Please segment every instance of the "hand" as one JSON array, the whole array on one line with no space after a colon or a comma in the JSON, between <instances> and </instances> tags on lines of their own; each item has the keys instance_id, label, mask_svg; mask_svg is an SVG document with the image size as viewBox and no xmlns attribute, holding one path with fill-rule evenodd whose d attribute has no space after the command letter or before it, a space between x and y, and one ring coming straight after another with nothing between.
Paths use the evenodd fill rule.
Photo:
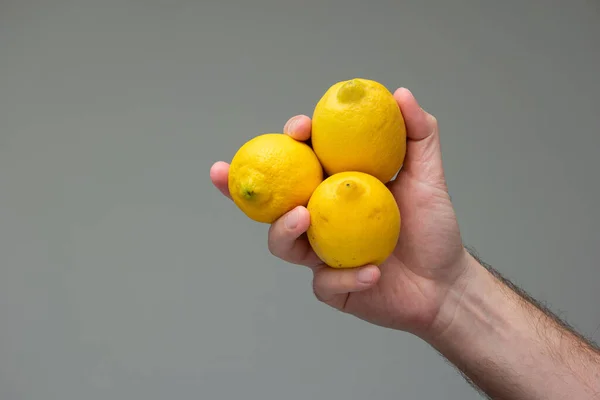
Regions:
<instances>
[{"instance_id":1,"label":"hand","mask_svg":"<svg viewBox=\"0 0 600 400\"><path fill-rule=\"evenodd\" d=\"M401 213L402 223L399 241L392 255L379 268L372 265L354 269L340 270L325 266L312 250L307 240L305 233L310 223L309 212L303 207L297 207L270 226L267 244L272 254L288 262L308 266L314 271L313 290L319 300L337 309L378 325L410 332L421 336L432 334L432 329L445 329L436 323L436 318L447 294L458 282L466 267L467 252L463 246L457 222L447 189L442 162L437 120L421 108L408 89L398 89L394 94L403 114L407 128L407 152L403 167L395 180L387 184L397 201ZM297 140L304 141L310 138L311 122L307 116L296 116L285 123L284 132ZM217 161L210 170L212 182L225 196L229 197L227 186L229 164Z\"/></svg>"}]
</instances>

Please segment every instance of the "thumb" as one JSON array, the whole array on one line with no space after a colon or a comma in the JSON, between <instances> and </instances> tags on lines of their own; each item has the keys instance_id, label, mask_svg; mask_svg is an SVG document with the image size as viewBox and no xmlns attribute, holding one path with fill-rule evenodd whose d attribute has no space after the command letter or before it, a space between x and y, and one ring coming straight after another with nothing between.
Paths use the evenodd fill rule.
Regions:
<instances>
[{"instance_id":1,"label":"thumb","mask_svg":"<svg viewBox=\"0 0 600 400\"><path fill-rule=\"evenodd\" d=\"M404 118L407 130L407 147L406 156L404 161L403 170L409 173L420 181L445 189L446 187L441 154L438 124L436 118L422 109L413 95L407 88L399 88L394 94Z\"/></svg>"}]
</instances>

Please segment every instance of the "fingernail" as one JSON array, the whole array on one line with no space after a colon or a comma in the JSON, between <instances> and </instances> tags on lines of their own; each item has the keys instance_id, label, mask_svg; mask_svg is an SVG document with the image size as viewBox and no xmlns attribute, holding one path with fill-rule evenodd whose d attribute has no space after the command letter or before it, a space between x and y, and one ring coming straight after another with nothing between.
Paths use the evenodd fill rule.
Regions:
<instances>
[{"instance_id":1,"label":"fingernail","mask_svg":"<svg viewBox=\"0 0 600 400\"><path fill-rule=\"evenodd\" d=\"M298 210L293 210L285 217L284 222L285 225L287 229L295 229L298 224L299 217L298 212Z\"/></svg>"},{"instance_id":2,"label":"fingernail","mask_svg":"<svg viewBox=\"0 0 600 400\"><path fill-rule=\"evenodd\" d=\"M299 118L297 117L296 117L290 120L285 128L285 133L292 133L296 127Z\"/></svg>"},{"instance_id":3,"label":"fingernail","mask_svg":"<svg viewBox=\"0 0 600 400\"><path fill-rule=\"evenodd\" d=\"M358 270L357 278L359 282L366 284L371 283L373 280L374 275L372 269L368 268L369 269L363 269L359 271Z\"/></svg>"}]
</instances>

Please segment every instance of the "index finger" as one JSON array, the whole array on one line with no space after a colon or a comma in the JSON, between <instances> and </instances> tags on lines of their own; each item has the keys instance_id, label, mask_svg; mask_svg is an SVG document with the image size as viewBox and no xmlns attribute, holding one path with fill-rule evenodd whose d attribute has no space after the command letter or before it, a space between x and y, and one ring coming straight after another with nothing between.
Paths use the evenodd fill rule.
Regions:
<instances>
[{"instance_id":1,"label":"index finger","mask_svg":"<svg viewBox=\"0 0 600 400\"><path fill-rule=\"evenodd\" d=\"M273 255L283 260L294 264L303 265L310 267L314 267L322 263L312 248L305 234L310 224L310 216L308 210L302 206L298 206L281 217L270 226L268 234L268 248Z\"/></svg>"},{"instance_id":2,"label":"index finger","mask_svg":"<svg viewBox=\"0 0 600 400\"><path fill-rule=\"evenodd\" d=\"M288 120L284 126L283 133L286 134L299 141L305 141L309 139L311 135L311 131L312 121L308 116L304 115L296 115Z\"/></svg>"}]
</instances>

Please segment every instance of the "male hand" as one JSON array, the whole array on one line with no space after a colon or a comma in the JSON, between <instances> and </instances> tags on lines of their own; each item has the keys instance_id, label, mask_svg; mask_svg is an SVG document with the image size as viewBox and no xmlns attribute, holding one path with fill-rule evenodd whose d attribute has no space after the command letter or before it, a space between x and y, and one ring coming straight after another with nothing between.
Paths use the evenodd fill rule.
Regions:
<instances>
[{"instance_id":1,"label":"male hand","mask_svg":"<svg viewBox=\"0 0 600 400\"><path fill-rule=\"evenodd\" d=\"M600 390L600 352L597 346L570 328L548 310L540 306L524 292L470 255L464 247L445 181L436 118L423 111L408 89L399 89L394 94L405 120L408 138L406 158L397 178L388 184L397 202L402 218L399 240L393 253L381 266L368 265L353 269L334 269L324 265L311 248L304 234L311 223L307 208L297 207L271 225L268 237L269 250L276 256L291 263L306 265L314 272L313 283L314 293L319 300L335 308L375 324L413 333L429 343L461 370L467 378L491 398L522 399L596 398ZM296 116L288 121L283 132L300 141L309 140L312 122L305 116ZM218 161L211 169L211 178L215 186L227 197L228 164Z\"/></svg>"},{"instance_id":2,"label":"male hand","mask_svg":"<svg viewBox=\"0 0 600 400\"><path fill-rule=\"evenodd\" d=\"M268 246L273 255L288 262L307 266L314 271L313 289L317 299L337 309L378 325L410 332L422 336L431 335L446 328L435 320L448 293L458 285L467 265L467 252L463 246L459 229L447 189L442 162L437 120L421 108L409 90L402 88L393 93L403 114L407 128L407 152L403 166L396 179L388 184L397 202L403 220L399 240L392 255L380 266L369 265L354 269L334 269L324 265L311 248L305 234L311 221L307 208L297 207L270 226L268 238ZM289 119L283 132L300 141L309 140L311 131L311 122L308 117L300 115ZM210 173L212 182L225 196L229 197L227 186L229 164L217 161L212 167Z\"/></svg>"}]
</instances>

